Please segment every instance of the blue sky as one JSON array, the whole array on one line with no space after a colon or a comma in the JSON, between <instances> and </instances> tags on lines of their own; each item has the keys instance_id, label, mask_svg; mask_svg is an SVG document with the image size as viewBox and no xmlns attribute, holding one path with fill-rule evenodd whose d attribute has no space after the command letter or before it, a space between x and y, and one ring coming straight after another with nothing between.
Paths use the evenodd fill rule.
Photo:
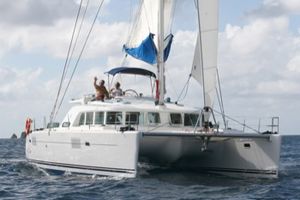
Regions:
<instances>
[{"instance_id":1,"label":"blue sky","mask_svg":"<svg viewBox=\"0 0 300 200\"><path fill-rule=\"evenodd\" d=\"M226 0L220 0L219 31L219 65L225 105L225 109L229 115L241 119L251 120L261 118L268 118L273 115L280 116L282 133L300 133L297 125L299 121L297 115L300 111L300 86L299 82L300 74L300 1L294 0L254 0L248 1ZM53 105L78 6L78 0L39 0L15 1L1 0L0 5L0 113L2 129L0 137L8 137L13 133L19 134L24 129L25 119L29 116L35 119L38 126L42 126L43 116L49 117ZM68 100L94 91L91 82L94 76L103 76L102 72L120 63L123 57L121 48L126 38L129 25L129 18L128 13L136 7L137 0L120 1L110 0L105 3L90 39L88 45L61 110L57 119L61 119L69 107ZM168 95L175 99L187 79L181 78L183 74L188 74L191 66L196 33L192 0L179 0L175 15L174 36L174 46L167 68L167 76L172 75L167 80ZM199 106L200 87L193 81L191 87L196 90L189 93L185 103ZM88 13L91 19L99 0L90 0L93 7ZM87 25L84 30L89 30Z\"/></svg>"}]
</instances>

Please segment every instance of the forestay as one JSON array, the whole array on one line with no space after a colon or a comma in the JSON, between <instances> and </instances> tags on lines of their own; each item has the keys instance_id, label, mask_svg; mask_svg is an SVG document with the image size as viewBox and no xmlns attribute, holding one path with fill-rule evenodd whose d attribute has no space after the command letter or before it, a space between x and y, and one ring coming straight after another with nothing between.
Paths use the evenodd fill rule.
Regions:
<instances>
[{"instance_id":1,"label":"forestay","mask_svg":"<svg viewBox=\"0 0 300 200\"><path fill-rule=\"evenodd\" d=\"M196 48L195 47L194 59L192 69L192 76L203 86L204 94L204 106L212 107L215 95L216 81L217 60L218 32L218 0L198 0L197 8L199 13L198 16L199 25L199 29L200 34L198 34Z\"/></svg>"}]
</instances>

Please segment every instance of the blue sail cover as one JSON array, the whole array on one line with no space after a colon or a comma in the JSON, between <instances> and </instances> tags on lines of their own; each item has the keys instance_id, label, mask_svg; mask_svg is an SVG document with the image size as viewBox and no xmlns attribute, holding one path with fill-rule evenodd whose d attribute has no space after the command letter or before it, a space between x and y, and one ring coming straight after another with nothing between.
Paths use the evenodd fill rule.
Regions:
<instances>
[{"instance_id":1,"label":"blue sail cover","mask_svg":"<svg viewBox=\"0 0 300 200\"><path fill-rule=\"evenodd\" d=\"M153 40L154 34L150 33L148 37L142 41L142 42L138 47L134 48L129 48L124 45L123 48L127 54L128 54L137 59L141 60L145 62L153 65L153 64L157 63L157 50L155 44ZM168 43L167 44L164 50L164 61L166 61L169 55L171 47L171 44L173 39L173 35L171 34L169 35L168 35L164 41Z\"/></svg>"},{"instance_id":2,"label":"blue sail cover","mask_svg":"<svg viewBox=\"0 0 300 200\"><path fill-rule=\"evenodd\" d=\"M164 48L164 62L167 60L171 49L171 45L173 40L173 36L174 35L170 34L165 38L164 43L167 44Z\"/></svg>"},{"instance_id":3,"label":"blue sail cover","mask_svg":"<svg viewBox=\"0 0 300 200\"><path fill-rule=\"evenodd\" d=\"M154 34L150 33L148 37L144 40L142 42L138 47L134 48L127 48L124 44L123 48L127 54L128 54L137 59L141 60L150 64L152 64L156 63L156 57L157 51L153 40Z\"/></svg>"}]
</instances>

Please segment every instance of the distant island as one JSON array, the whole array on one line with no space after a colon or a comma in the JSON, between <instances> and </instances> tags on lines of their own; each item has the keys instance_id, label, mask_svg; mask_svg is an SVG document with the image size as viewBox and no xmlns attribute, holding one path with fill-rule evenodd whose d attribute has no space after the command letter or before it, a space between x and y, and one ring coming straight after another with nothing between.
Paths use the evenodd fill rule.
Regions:
<instances>
[{"instance_id":1,"label":"distant island","mask_svg":"<svg viewBox=\"0 0 300 200\"><path fill-rule=\"evenodd\" d=\"M18 139L17 135L14 133L13 133L11 137L11 139Z\"/></svg>"},{"instance_id":2,"label":"distant island","mask_svg":"<svg viewBox=\"0 0 300 200\"><path fill-rule=\"evenodd\" d=\"M21 139L25 139L26 137L26 133L23 131L20 136Z\"/></svg>"}]
</instances>

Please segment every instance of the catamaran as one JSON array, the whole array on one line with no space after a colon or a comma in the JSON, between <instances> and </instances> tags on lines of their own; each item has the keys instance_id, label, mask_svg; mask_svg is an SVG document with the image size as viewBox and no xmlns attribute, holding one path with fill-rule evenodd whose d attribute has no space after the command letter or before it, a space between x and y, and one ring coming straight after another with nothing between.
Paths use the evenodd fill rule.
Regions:
<instances>
[{"instance_id":1,"label":"catamaran","mask_svg":"<svg viewBox=\"0 0 300 200\"><path fill-rule=\"evenodd\" d=\"M27 124L26 151L26 159L42 169L73 173L129 177L135 177L138 173L138 162L145 162L215 173L275 178L278 177L281 141L281 137L279 133L279 118L272 118L271 130L265 132L258 130L251 132L230 128L227 122L230 118L221 110L220 114L224 127L216 120L217 111L213 108L215 96L220 94L218 87L217 54L218 45L218 0L196 0L197 21L199 30L194 51L194 58L190 76L202 85L203 91L203 103L202 108L184 105L165 97L165 72L164 68L170 52L173 39L170 26L175 6L175 0L142 0L129 39L123 47L126 54L158 68L156 73L144 68L123 66L112 69L106 73L110 78L118 75L131 76L139 76L150 79L153 96L146 96L140 91L129 89L124 91L124 95L102 101L96 101L93 95L89 95L70 101L73 105L60 124L56 124L51 121L50 126L40 129L30 130L30 119Z\"/></svg>"}]
</instances>

